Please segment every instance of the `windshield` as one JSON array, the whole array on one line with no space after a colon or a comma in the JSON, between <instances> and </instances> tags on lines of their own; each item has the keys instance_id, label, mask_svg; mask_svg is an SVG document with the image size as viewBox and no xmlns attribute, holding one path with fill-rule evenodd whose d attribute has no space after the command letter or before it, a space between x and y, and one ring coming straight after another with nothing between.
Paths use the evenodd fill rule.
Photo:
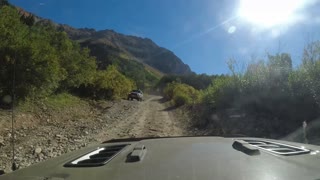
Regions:
<instances>
[{"instance_id":1,"label":"windshield","mask_svg":"<svg viewBox=\"0 0 320 180\"><path fill-rule=\"evenodd\" d=\"M134 90L131 92L142 93L142 91L138 90Z\"/></svg>"},{"instance_id":2,"label":"windshield","mask_svg":"<svg viewBox=\"0 0 320 180\"><path fill-rule=\"evenodd\" d=\"M318 145L320 141L320 2L316 0L230 0L222 1L200 0L163 0L159 1L145 0L93 1L33 0L28 1L14 0L0 0L0 164L0 168L10 171L12 159L22 168L90 145L112 139L123 138L176 136L222 136L235 137L242 136L275 139Z\"/></svg>"}]
</instances>

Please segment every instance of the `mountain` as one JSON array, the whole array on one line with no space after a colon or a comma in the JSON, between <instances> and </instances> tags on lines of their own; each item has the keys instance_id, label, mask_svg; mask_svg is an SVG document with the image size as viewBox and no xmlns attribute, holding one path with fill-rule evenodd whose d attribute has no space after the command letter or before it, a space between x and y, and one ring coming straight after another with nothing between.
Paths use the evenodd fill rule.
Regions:
<instances>
[{"instance_id":1,"label":"mountain","mask_svg":"<svg viewBox=\"0 0 320 180\"><path fill-rule=\"evenodd\" d=\"M48 19L42 18L17 7L20 14L25 17L34 17L34 23L45 25L52 25L61 31L65 31L72 40L79 42L82 47L87 47L91 50L91 55L96 57L100 69L105 69L108 65L112 64L116 61L123 61L119 64L125 64L123 60L133 60L144 65L146 69L158 75L169 74L184 75L193 73L188 65L183 63L181 59L177 57L174 53L154 43L151 39L121 34L111 30L104 30L98 31L88 28L74 28L68 25L56 23Z\"/></svg>"},{"instance_id":2,"label":"mountain","mask_svg":"<svg viewBox=\"0 0 320 180\"><path fill-rule=\"evenodd\" d=\"M99 67L103 68L110 63L110 59L115 58L120 58L124 59L133 60L140 62L161 72L165 74L180 74L178 75L188 74L192 73L189 66L185 64L172 52L164 48L160 47L156 44L150 39L133 36L126 35L118 33L112 30L105 30L97 31L93 29L85 28L78 29L71 27L67 25L62 25L58 24L58 29L67 33L71 39L76 41L80 43L83 47L88 47L91 51L91 55L95 56L99 63Z\"/></svg>"}]
</instances>

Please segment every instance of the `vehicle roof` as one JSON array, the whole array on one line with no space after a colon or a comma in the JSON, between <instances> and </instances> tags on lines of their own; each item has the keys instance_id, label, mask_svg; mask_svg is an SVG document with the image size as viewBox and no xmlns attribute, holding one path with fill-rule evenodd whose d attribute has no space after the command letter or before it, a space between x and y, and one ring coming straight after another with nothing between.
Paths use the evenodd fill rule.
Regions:
<instances>
[{"instance_id":1,"label":"vehicle roof","mask_svg":"<svg viewBox=\"0 0 320 180\"><path fill-rule=\"evenodd\" d=\"M140 90L133 90L130 92L143 92Z\"/></svg>"},{"instance_id":2,"label":"vehicle roof","mask_svg":"<svg viewBox=\"0 0 320 180\"><path fill-rule=\"evenodd\" d=\"M197 179L201 180L212 179L242 179L251 180L264 179L268 180L273 179L320 179L320 157L319 153L284 156L271 153L263 150L257 155L250 155L238 150L233 147L234 142L240 139L258 139L256 138L234 138L212 137L182 137L180 138L163 138L99 144L46 161L35 165L0 177L0 179L40 179L46 177L54 179L110 179L124 180L125 179L135 180L148 179L160 180L167 179L175 179L192 180ZM77 158L102 146L120 145L121 144L129 144L118 155L105 165L97 167L64 167L65 164ZM146 153L141 161L133 162L127 161L128 157L133 151L135 147L139 147L142 145L146 147ZM319 146L308 145L271 140L268 141L284 143L291 145L310 149L314 152L320 149Z\"/></svg>"}]
</instances>

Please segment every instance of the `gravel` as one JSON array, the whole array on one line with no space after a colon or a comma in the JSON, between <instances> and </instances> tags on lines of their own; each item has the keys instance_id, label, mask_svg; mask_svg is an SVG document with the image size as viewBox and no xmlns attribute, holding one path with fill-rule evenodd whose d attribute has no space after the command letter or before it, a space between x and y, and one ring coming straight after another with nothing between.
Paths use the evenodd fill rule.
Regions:
<instances>
[{"instance_id":1,"label":"gravel","mask_svg":"<svg viewBox=\"0 0 320 180\"><path fill-rule=\"evenodd\" d=\"M110 124L125 118L129 116L139 108L140 104L136 101L131 101L121 100L114 102L105 102L106 108L101 105L90 105L92 109L90 113L86 113L91 116L89 118L75 117L70 112L69 117L65 118L66 114L62 114L66 120L62 121L56 120L43 116L39 120L40 123L36 125L32 124L28 126L24 126L16 129L15 134L15 161L20 169L51 158L56 157L68 152L82 148L90 144L99 143L94 137L93 135L105 128ZM1 119L0 121L0 170L3 170L7 173L11 171L12 155L11 137L12 137L10 128L5 128L1 127Z\"/></svg>"}]
</instances>

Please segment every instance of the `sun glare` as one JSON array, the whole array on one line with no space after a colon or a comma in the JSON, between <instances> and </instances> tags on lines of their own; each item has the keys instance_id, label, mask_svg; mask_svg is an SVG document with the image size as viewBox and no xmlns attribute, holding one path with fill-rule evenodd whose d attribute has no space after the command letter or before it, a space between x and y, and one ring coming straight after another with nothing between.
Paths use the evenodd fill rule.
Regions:
<instances>
[{"instance_id":1,"label":"sun glare","mask_svg":"<svg viewBox=\"0 0 320 180\"><path fill-rule=\"evenodd\" d=\"M298 10L303 6L304 2L303 0L240 0L240 4L238 14L240 18L258 26L266 27L266 28L289 23L294 19Z\"/></svg>"}]
</instances>

